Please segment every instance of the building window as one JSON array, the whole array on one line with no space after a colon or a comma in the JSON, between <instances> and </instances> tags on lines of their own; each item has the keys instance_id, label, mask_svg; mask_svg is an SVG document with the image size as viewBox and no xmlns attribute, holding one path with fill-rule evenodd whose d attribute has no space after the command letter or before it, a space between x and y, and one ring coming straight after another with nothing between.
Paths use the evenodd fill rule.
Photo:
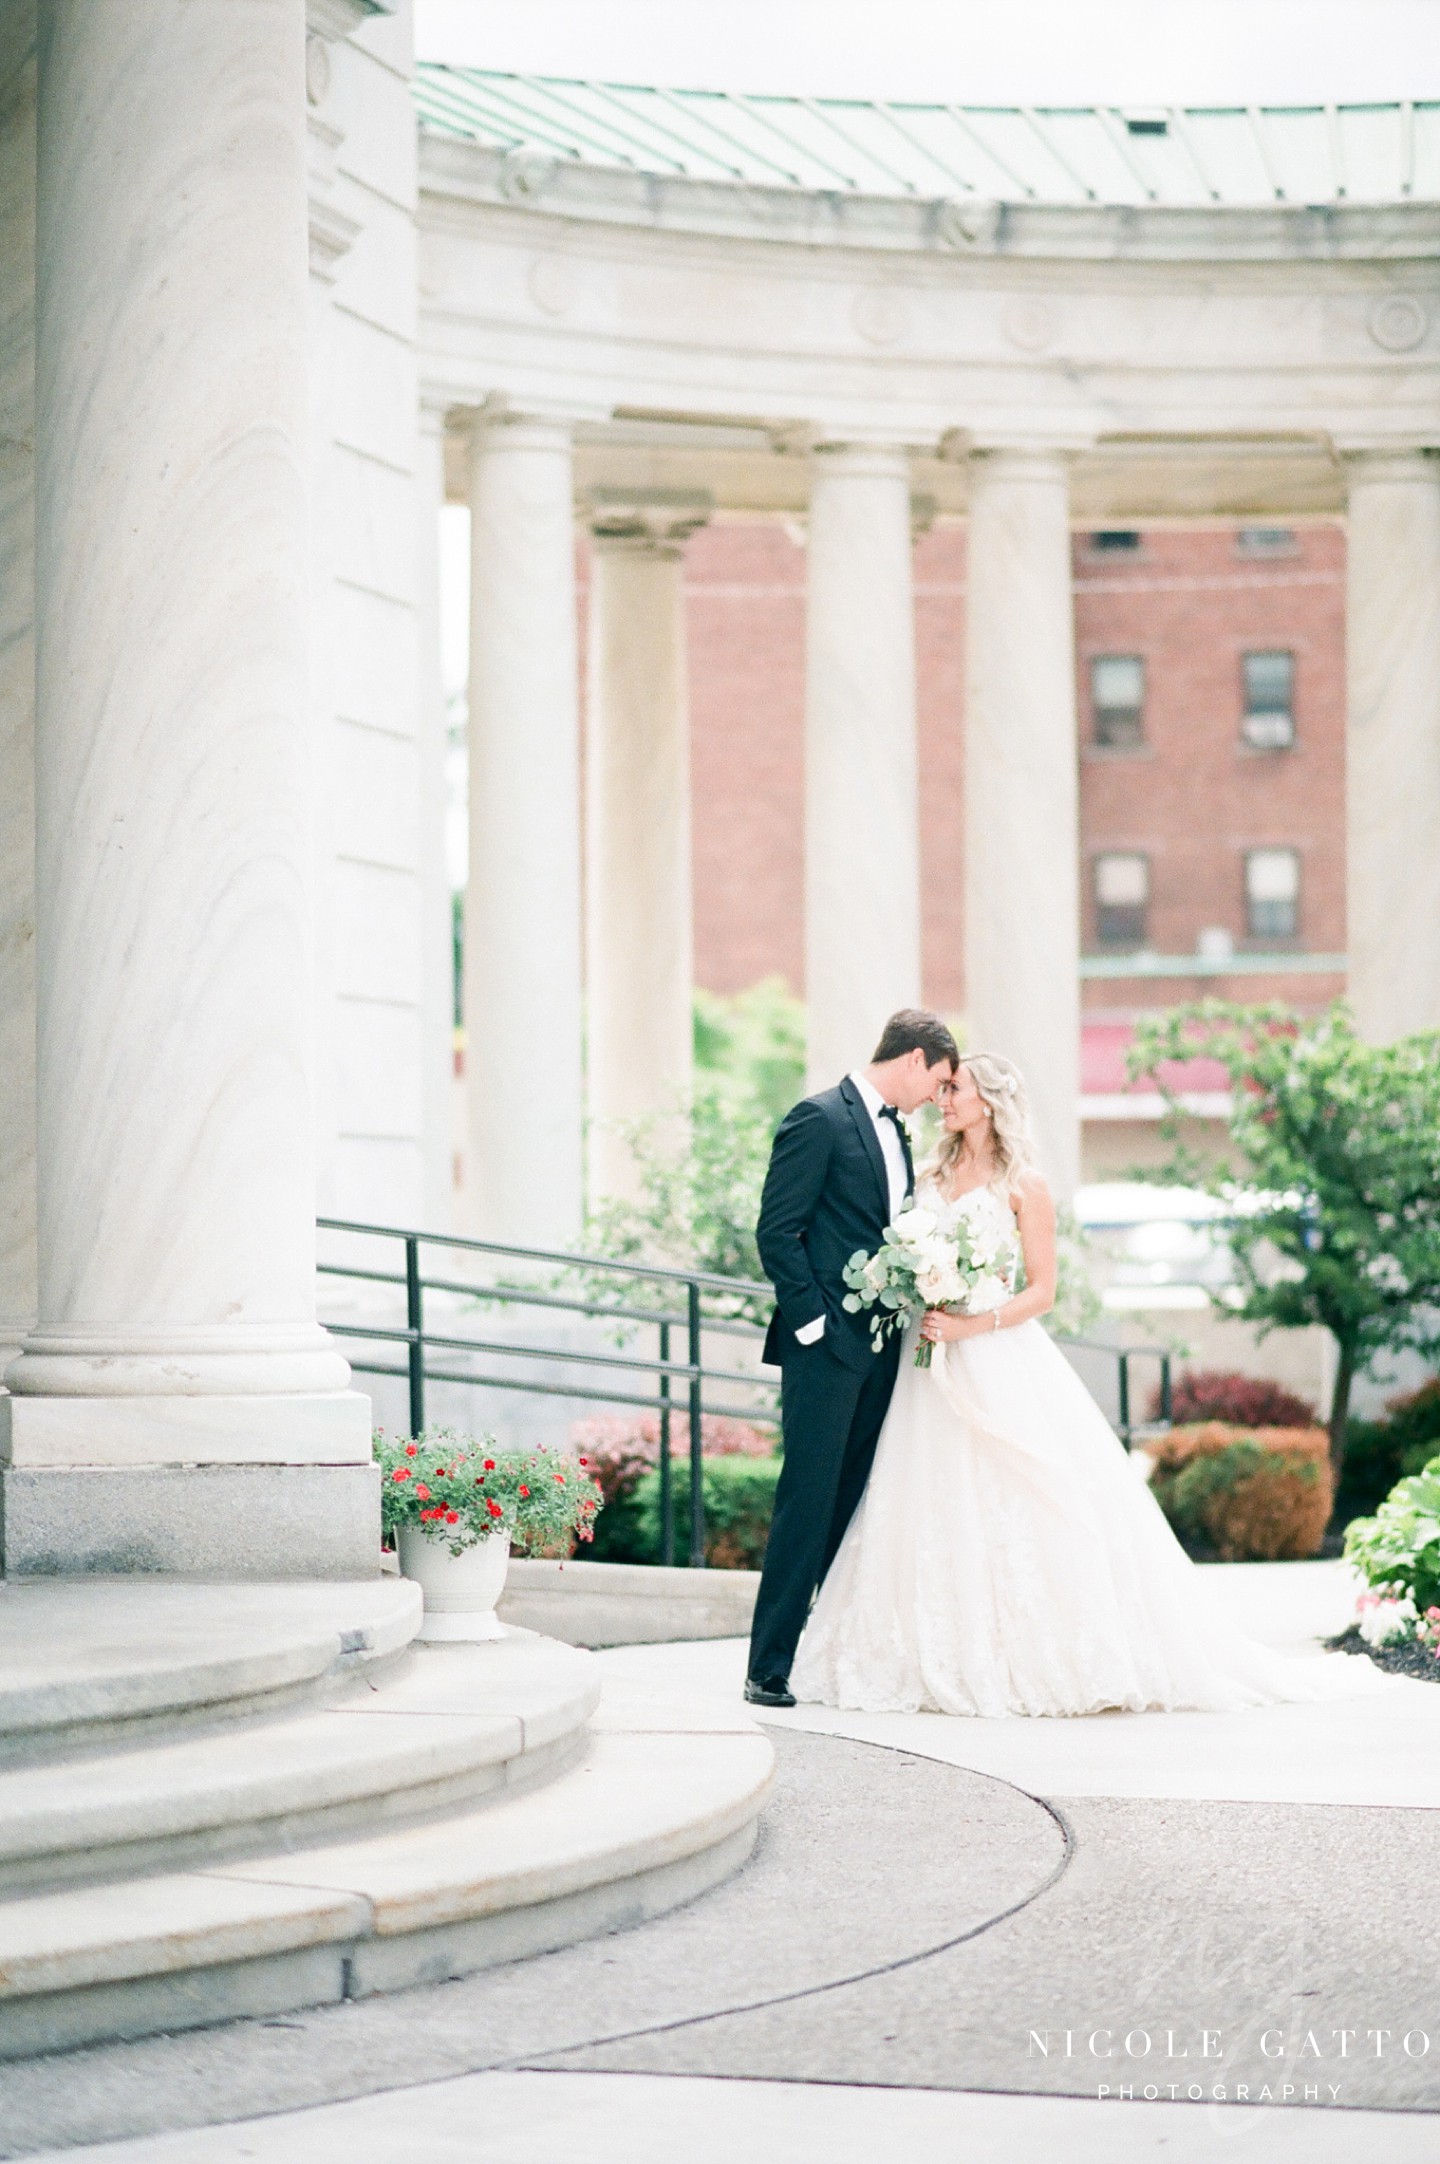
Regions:
<instances>
[{"instance_id":1,"label":"building window","mask_svg":"<svg viewBox=\"0 0 1440 2164\"><path fill-rule=\"evenodd\" d=\"M1294 531L1287 528L1254 526L1240 528L1237 534L1237 549L1240 554L1251 557L1288 556L1298 553Z\"/></svg>"},{"instance_id":2,"label":"building window","mask_svg":"<svg viewBox=\"0 0 1440 2164\"><path fill-rule=\"evenodd\" d=\"M1254 940L1292 940L1298 932L1299 858L1296 850L1281 848L1249 850L1245 859L1245 892L1247 933Z\"/></svg>"},{"instance_id":3,"label":"building window","mask_svg":"<svg viewBox=\"0 0 1440 2164\"><path fill-rule=\"evenodd\" d=\"M1133 553L1139 551L1141 544L1141 533L1136 530L1107 529L1092 531L1089 536L1090 547L1095 551L1105 553Z\"/></svg>"},{"instance_id":4,"label":"building window","mask_svg":"<svg viewBox=\"0 0 1440 2164\"><path fill-rule=\"evenodd\" d=\"M1144 658L1134 655L1100 655L1091 659L1090 668L1095 743L1104 747L1135 747L1144 740Z\"/></svg>"},{"instance_id":5,"label":"building window","mask_svg":"<svg viewBox=\"0 0 1440 2164\"><path fill-rule=\"evenodd\" d=\"M1148 857L1136 852L1102 853L1093 860L1097 935L1101 944L1139 947L1145 943L1150 880Z\"/></svg>"},{"instance_id":6,"label":"building window","mask_svg":"<svg viewBox=\"0 0 1440 2164\"><path fill-rule=\"evenodd\" d=\"M1244 707L1242 730L1244 741L1253 748L1267 750L1286 748L1294 743L1294 655L1287 651L1248 652L1242 656Z\"/></svg>"}]
</instances>

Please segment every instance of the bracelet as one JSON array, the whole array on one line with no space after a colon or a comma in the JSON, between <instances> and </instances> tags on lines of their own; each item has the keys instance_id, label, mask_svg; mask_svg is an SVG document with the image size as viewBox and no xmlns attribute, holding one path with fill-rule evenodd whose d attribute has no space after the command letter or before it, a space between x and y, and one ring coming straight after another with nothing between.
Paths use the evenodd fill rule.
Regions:
<instances>
[{"instance_id":1,"label":"bracelet","mask_svg":"<svg viewBox=\"0 0 1440 2164\"><path fill-rule=\"evenodd\" d=\"M994 1317L993 1330L997 1332L1000 1327L1000 1309L998 1307L993 1310Z\"/></svg>"}]
</instances>

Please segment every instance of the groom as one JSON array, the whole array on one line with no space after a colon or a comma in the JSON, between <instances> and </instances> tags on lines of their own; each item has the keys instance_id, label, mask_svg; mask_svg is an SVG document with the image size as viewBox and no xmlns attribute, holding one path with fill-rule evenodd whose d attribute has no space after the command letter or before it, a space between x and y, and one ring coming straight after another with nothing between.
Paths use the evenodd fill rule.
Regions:
<instances>
[{"instance_id":1,"label":"groom","mask_svg":"<svg viewBox=\"0 0 1440 2164\"><path fill-rule=\"evenodd\" d=\"M762 1358L782 1371L783 1462L753 1622L745 1697L753 1704L775 1707L794 1705L788 1671L813 1595L828 1569L863 1491L898 1371L899 1337L892 1334L879 1354L872 1348L870 1315L846 1312L843 1268L857 1250L873 1253L914 1186L909 1141L898 1114L913 1112L954 1076L960 1055L949 1029L932 1013L906 1009L889 1018L869 1065L793 1107L775 1137L757 1228L758 1251L777 1298Z\"/></svg>"}]
</instances>

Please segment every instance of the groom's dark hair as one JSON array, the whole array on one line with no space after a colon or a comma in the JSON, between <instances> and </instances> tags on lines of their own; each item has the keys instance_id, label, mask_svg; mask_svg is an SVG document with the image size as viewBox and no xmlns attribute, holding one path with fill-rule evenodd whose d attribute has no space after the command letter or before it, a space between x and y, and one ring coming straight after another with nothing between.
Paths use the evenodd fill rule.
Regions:
<instances>
[{"instance_id":1,"label":"groom's dark hair","mask_svg":"<svg viewBox=\"0 0 1440 2164\"><path fill-rule=\"evenodd\" d=\"M927 1068L944 1061L958 1066L960 1053L952 1033L938 1016L926 1010L902 1009L893 1014L886 1023L872 1057L872 1063L884 1063L903 1056L917 1048L925 1053Z\"/></svg>"}]
</instances>

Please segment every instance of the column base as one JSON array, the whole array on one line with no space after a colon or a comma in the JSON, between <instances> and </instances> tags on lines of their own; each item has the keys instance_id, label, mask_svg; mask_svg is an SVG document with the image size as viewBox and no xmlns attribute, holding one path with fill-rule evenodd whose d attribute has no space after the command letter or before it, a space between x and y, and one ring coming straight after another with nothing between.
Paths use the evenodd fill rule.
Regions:
<instances>
[{"instance_id":1,"label":"column base","mask_svg":"<svg viewBox=\"0 0 1440 2164\"><path fill-rule=\"evenodd\" d=\"M366 1579L379 1573L379 1471L373 1464L152 1464L126 1466L0 1466L0 1573L9 1579L66 1575L168 1575L224 1579Z\"/></svg>"},{"instance_id":2,"label":"column base","mask_svg":"<svg viewBox=\"0 0 1440 2164\"><path fill-rule=\"evenodd\" d=\"M158 1465L255 1464L259 1465L368 1464L371 1458L372 1409L369 1398L356 1390L288 1395L184 1395L83 1396L0 1393L0 1464L40 1467L154 1467Z\"/></svg>"}]
</instances>

